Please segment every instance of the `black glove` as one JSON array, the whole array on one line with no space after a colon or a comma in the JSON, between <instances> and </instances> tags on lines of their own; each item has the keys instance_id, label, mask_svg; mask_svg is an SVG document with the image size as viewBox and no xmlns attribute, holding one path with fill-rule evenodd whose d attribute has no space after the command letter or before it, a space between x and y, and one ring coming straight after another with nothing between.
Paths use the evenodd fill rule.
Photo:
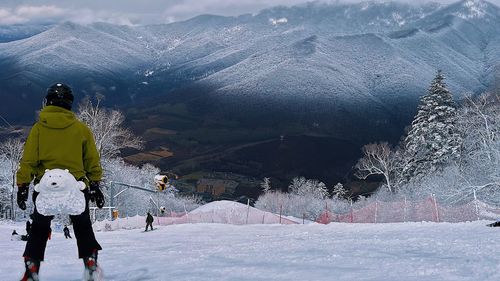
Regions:
<instances>
[{"instance_id":1,"label":"black glove","mask_svg":"<svg viewBox=\"0 0 500 281\"><path fill-rule=\"evenodd\" d=\"M29 184L20 184L18 185L17 198L17 203L20 209L25 210L26 210L26 202L28 199L29 188Z\"/></svg>"},{"instance_id":2,"label":"black glove","mask_svg":"<svg viewBox=\"0 0 500 281\"><path fill-rule=\"evenodd\" d=\"M95 202L98 208L102 208L103 207L105 202L103 193L101 191L99 187L99 182L95 182L95 181L89 183L89 193L88 191L90 201L93 202Z\"/></svg>"}]
</instances>

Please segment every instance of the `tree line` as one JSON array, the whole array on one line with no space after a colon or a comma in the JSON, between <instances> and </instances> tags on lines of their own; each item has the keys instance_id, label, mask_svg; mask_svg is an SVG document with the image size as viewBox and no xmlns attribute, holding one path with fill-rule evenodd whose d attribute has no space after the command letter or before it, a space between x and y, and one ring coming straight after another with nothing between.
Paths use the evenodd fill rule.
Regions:
<instances>
[{"instance_id":1,"label":"tree line","mask_svg":"<svg viewBox=\"0 0 500 281\"><path fill-rule=\"evenodd\" d=\"M477 199L496 206L500 206L500 92L488 92L477 95L467 95L456 103L452 94L447 87L443 73L439 70L427 91L421 98L416 115L398 144L394 146L387 142L369 143L362 148L363 156L354 167L356 176L360 179L367 179L373 176L382 176L383 182L372 197L376 200L397 200L402 199L421 200L432 196L443 203L451 205L460 205ZM287 193L272 190L270 179L266 177L262 183L263 193L256 202L256 207L273 212L308 218L314 220L326 208L333 209L340 213L352 208L353 199L340 183L335 186L330 194L322 182L296 177L291 183ZM361 196L355 204L362 206L371 199Z\"/></svg>"},{"instance_id":2,"label":"tree line","mask_svg":"<svg viewBox=\"0 0 500 281\"><path fill-rule=\"evenodd\" d=\"M444 201L452 204L469 202L477 198L492 204L500 205L500 93L488 92L476 96L468 95L457 104L445 84L443 74L439 71L427 92L421 99L417 112L406 134L395 148L385 142L369 144L363 147L363 158L359 160L355 167L358 178L365 179L372 175L382 175L384 179L383 189L393 194L400 193L415 197L433 194Z\"/></svg>"}]
</instances>

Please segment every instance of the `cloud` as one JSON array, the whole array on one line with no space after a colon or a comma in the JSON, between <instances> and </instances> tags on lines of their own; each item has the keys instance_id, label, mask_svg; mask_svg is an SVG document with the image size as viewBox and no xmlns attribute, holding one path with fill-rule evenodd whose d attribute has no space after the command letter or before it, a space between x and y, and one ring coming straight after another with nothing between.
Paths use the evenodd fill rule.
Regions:
<instances>
[{"instance_id":1,"label":"cloud","mask_svg":"<svg viewBox=\"0 0 500 281\"><path fill-rule=\"evenodd\" d=\"M120 25L136 25L141 23L141 15L129 14L128 13L112 12L101 10L97 11L89 9L84 9L76 11L73 10L68 12L69 17L66 20L81 24L89 24L95 22L105 22Z\"/></svg>"},{"instance_id":2,"label":"cloud","mask_svg":"<svg viewBox=\"0 0 500 281\"><path fill-rule=\"evenodd\" d=\"M168 19L171 21L176 20L183 20L197 15L204 14L231 15L237 15L249 13L254 13L266 8L282 5L286 5L288 6L308 2L303 0L276 0L272 1L264 0L241 0L237 1L229 0L182 0L168 6L163 12L163 18ZM324 1L328 3L332 1Z\"/></svg>"},{"instance_id":3,"label":"cloud","mask_svg":"<svg viewBox=\"0 0 500 281\"><path fill-rule=\"evenodd\" d=\"M48 6L45 5L41 6L21 6L16 9L15 12L18 16L25 18L33 19L42 18L51 18L58 17L64 14L65 10L55 6Z\"/></svg>"},{"instance_id":4,"label":"cloud","mask_svg":"<svg viewBox=\"0 0 500 281\"><path fill-rule=\"evenodd\" d=\"M61 19L64 14L64 9L52 5L32 6L23 5L13 9L11 8L0 8L0 24L3 25L19 24L28 23L44 23L57 21Z\"/></svg>"},{"instance_id":5,"label":"cloud","mask_svg":"<svg viewBox=\"0 0 500 281\"><path fill-rule=\"evenodd\" d=\"M140 19L142 15L129 14L117 11L118 12L112 12L101 10L95 10L87 8L77 9L63 8L52 5L30 6L25 5L14 8L0 8L0 25L29 24L46 24L57 23L65 21L71 21L76 23L85 24L96 22L106 22L121 25L135 25L140 23Z\"/></svg>"},{"instance_id":6,"label":"cloud","mask_svg":"<svg viewBox=\"0 0 500 281\"><path fill-rule=\"evenodd\" d=\"M280 5L291 6L312 1L310 0L167 0L88 0L84 1L76 0L1 0L0 9L0 25L20 24L24 23L33 24L56 23L64 21L71 21L84 24L98 21L124 25L152 24L165 23L187 19L202 14L211 14L233 16L250 13L254 14L263 9ZM348 3L361 2L367 0L316 0L320 2L335 3ZM413 0L394 0L399 2L420 3L432 1L428 0L417 1ZM433 0L447 4L459 0ZM499 5L500 0L488 0ZM391 1L389 0L374 0L378 1Z\"/></svg>"},{"instance_id":7,"label":"cloud","mask_svg":"<svg viewBox=\"0 0 500 281\"><path fill-rule=\"evenodd\" d=\"M25 21L25 19L14 14L11 10L2 8L0 8L0 25L7 25L24 23Z\"/></svg>"}]
</instances>

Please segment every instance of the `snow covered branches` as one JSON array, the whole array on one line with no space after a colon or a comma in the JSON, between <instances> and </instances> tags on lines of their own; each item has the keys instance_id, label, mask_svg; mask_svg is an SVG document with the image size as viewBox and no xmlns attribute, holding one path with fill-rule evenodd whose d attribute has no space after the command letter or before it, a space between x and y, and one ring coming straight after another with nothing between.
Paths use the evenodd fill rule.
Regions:
<instances>
[{"instance_id":1,"label":"snow covered branches","mask_svg":"<svg viewBox=\"0 0 500 281\"><path fill-rule=\"evenodd\" d=\"M357 178L365 179L371 175L383 175L388 192L398 192L410 197L426 197L432 194L445 202L452 204L471 201L478 197L485 202L500 204L500 98L498 94L487 93L474 98L468 96L458 109L454 102L451 93L447 90L442 73L438 72L427 93L422 97L420 106L409 131L399 149L393 149L386 143L370 144L363 147L364 157L355 165Z\"/></svg>"},{"instance_id":2,"label":"snow covered branches","mask_svg":"<svg viewBox=\"0 0 500 281\"><path fill-rule=\"evenodd\" d=\"M22 157L24 146L24 141L19 138L10 138L1 143L0 144L0 154L8 163L8 167L12 177L15 178L14 176L18 169L20 161Z\"/></svg>"},{"instance_id":3,"label":"snow covered branches","mask_svg":"<svg viewBox=\"0 0 500 281\"><path fill-rule=\"evenodd\" d=\"M446 87L443 74L439 70L436 76L428 90L427 94L422 97L420 105L404 143L404 149L405 157L409 160L403 168L403 174L407 180L437 169L440 169L450 161L456 159L460 156L461 138L456 126L457 121L456 112L456 107L451 93Z\"/></svg>"},{"instance_id":4,"label":"snow covered branches","mask_svg":"<svg viewBox=\"0 0 500 281\"><path fill-rule=\"evenodd\" d=\"M463 142L461 156L459 164L460 170L460 175L463 179L465 184L459 188L463 192L458 192L454 200L470 199L473 195L473 190L483 201L500 205L500 98L499 94L487 93L477 97L467 97L462 108L458 111L459 118L458 127L463 137Z\"/></svg>"},{"instance_id":5,"label":"snow covered branches","mask_svg":"<svg viewBox=\"0 0 500 281\"><path fill-rule=\"evenodd\" d=\"M266 193L270 191L271 189L271 185L270 178L266 177L265 177L262 182L261 185L262 190Z\"/></svg>"},{"instance_id":6,"label":"snow covered branches","mask_svg":"<svg viewBox=\"0 0 500 281\"><path fill-rule=\"evenodd\" d=\"M324 183L316 180L307 179L303 177L295 177L289 186L289 193L285 193L280 191L269 191L260 196L256 202L255 207L275 213L280 213L306 219L315 220L330 202L328 191ZM344 195L343 187L341 185L336 187L338 192ZM341 201L335 198L334 201Z\"/></svg>"},{"instance_id":7,"label":"snow covered branches","mask_svg":"<svg viewBox=\"0 0 500 281\"><path fill-rule=\"evenodd\" d=\"M347 196L348 195L346 190L343 185L344 184L338 183L333 187L332 194L332 196L340 200L345 199Z\"/></svg>"},{"instance_id":8,"label":"snow covered branches","mask_svg":"<svg viewBox=\"0 0 500 281\"><path fill-rule=\"evenodd\" d=\"M358 161L355 167L356 171L355 175L361 179L365 179L372 175L382 175L385 180L386 186L389 191L393 192L395 188L394 183L396 180L397 175L401 167L401 162L396 152L392 150L389 144L384 142L379 144L369 144L364 146L362 150L363 150L364 157Z\"/></svg>"},{"instance_id":9,"label":"snow covered branches","mask_svg":"<svg viewBox=\"0 0 500 281\"><path fill-rule=\"evenodd\" d=\"M19 167L20 160L21 160L24 148L24 141L20 138L10 138L0 143L0 156L5 164L7 164L6 166L2 166L2 181L10 182L9 188L10 200L10 210L11 218L15 218L14 205L14 194L16 182L15 177L17 171Z\"/></svg>"},{"instance_id":10,"label":"snow covered branches","mask_svg":"<svg viewBox=\"0 0 500 281\"><path fill-rule=\"evenodd\" d=\"M148 210L156 213L158 207L164 206L168 212L174 211L179 212L187 210L191 210L199 206L199 199L195 197L181 197L175 194L176 190L172 189L168 191L158 193L152 196L151 193L125 187L115 186L114 194L115 194L115 207L121 214L131 216L138 214L144 215ZM158 168L150 164L146 164L141 167L137 167L132 165L127 164L121 159L115 158L104 163L103 167L105 171L106 179L105 184L109 187L111 181L137 186L156 191L157 190L153 177L161 172Z\"/></svg>"},{"instance_id":11,"label":"snow covered branches","mask_svg":"<svg viewBox=\"0 0 500 281\"><path fill-rule=\"evenodd\" d=\"M100 102L102 98L97 97L97 102L94 104L91 99L87 97L79 106L77 115L80 119L89 126L94 135L96 146L100 154L102 160L106 160L114 157L119 154L119 150L126 147L139 149L142 145L142 141L129 130L123 127L123 123L125 119L124 115L119 110L107 109L100 107Z\"/></svg>"},{"instance_id":12,"label":"snow covered branches","mask_svg":"<svg viewBox=\"0 0 500 281\"><path fill-rule=\"evenodd\" d=\"M410 184L414 186L418 185L422 193L433 193L447 203L452 204L467 202L477 199L491 204L500 205L500 98L498 94L486 93L476 97L467 97L457 112L457 120L456 127L462 138L460 150L460 157L449 163L439 171L430 171L426 173L425 177Z\"/></svg>"},{"instance_id":13,"label":"snow covered branches","mask_svg":"<svg viewBox=\"0 0 500 281\"><path fill-rule=\"evenodd\" d=\"M329 196L328 191L324 183L316 180L305 179L304 177L299 177L293 179L289 187L289 191L295 194L305 196L310 196L314 198L323 199Z\"/></svg>"}]
</instances>

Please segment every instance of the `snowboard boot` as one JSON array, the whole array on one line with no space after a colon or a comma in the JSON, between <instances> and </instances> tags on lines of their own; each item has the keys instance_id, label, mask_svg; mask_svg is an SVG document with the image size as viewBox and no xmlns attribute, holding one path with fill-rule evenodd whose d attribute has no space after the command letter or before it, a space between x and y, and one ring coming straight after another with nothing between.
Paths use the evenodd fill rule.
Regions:
<instances>
[{"instance_id":1,"label":"snowboard boot","mask_svg":"<svg viewBox=\"0 0 500 281\"><path fill-rule=\"evenodd\" d=\"M28 257L25 257L24 261L25 265L25 273L21 281L39 281L39 276L38 276L40 265L40 261L32 259Z\"/></svg>"},{"instance_id":2,"label":"snowboard boot","mask_svg":"<svg viewBox=\"0 0 500 281\"><path fill-rule=\"evenodd\" d=\"M97 272L98 268L97 263L97 258L98 254L97 250L94 250L92 254L88 257L84 257L83 260L85 268L84 273L84 280L88 281L92 281L97 280Z\"/></svg>"}]
</instances>

